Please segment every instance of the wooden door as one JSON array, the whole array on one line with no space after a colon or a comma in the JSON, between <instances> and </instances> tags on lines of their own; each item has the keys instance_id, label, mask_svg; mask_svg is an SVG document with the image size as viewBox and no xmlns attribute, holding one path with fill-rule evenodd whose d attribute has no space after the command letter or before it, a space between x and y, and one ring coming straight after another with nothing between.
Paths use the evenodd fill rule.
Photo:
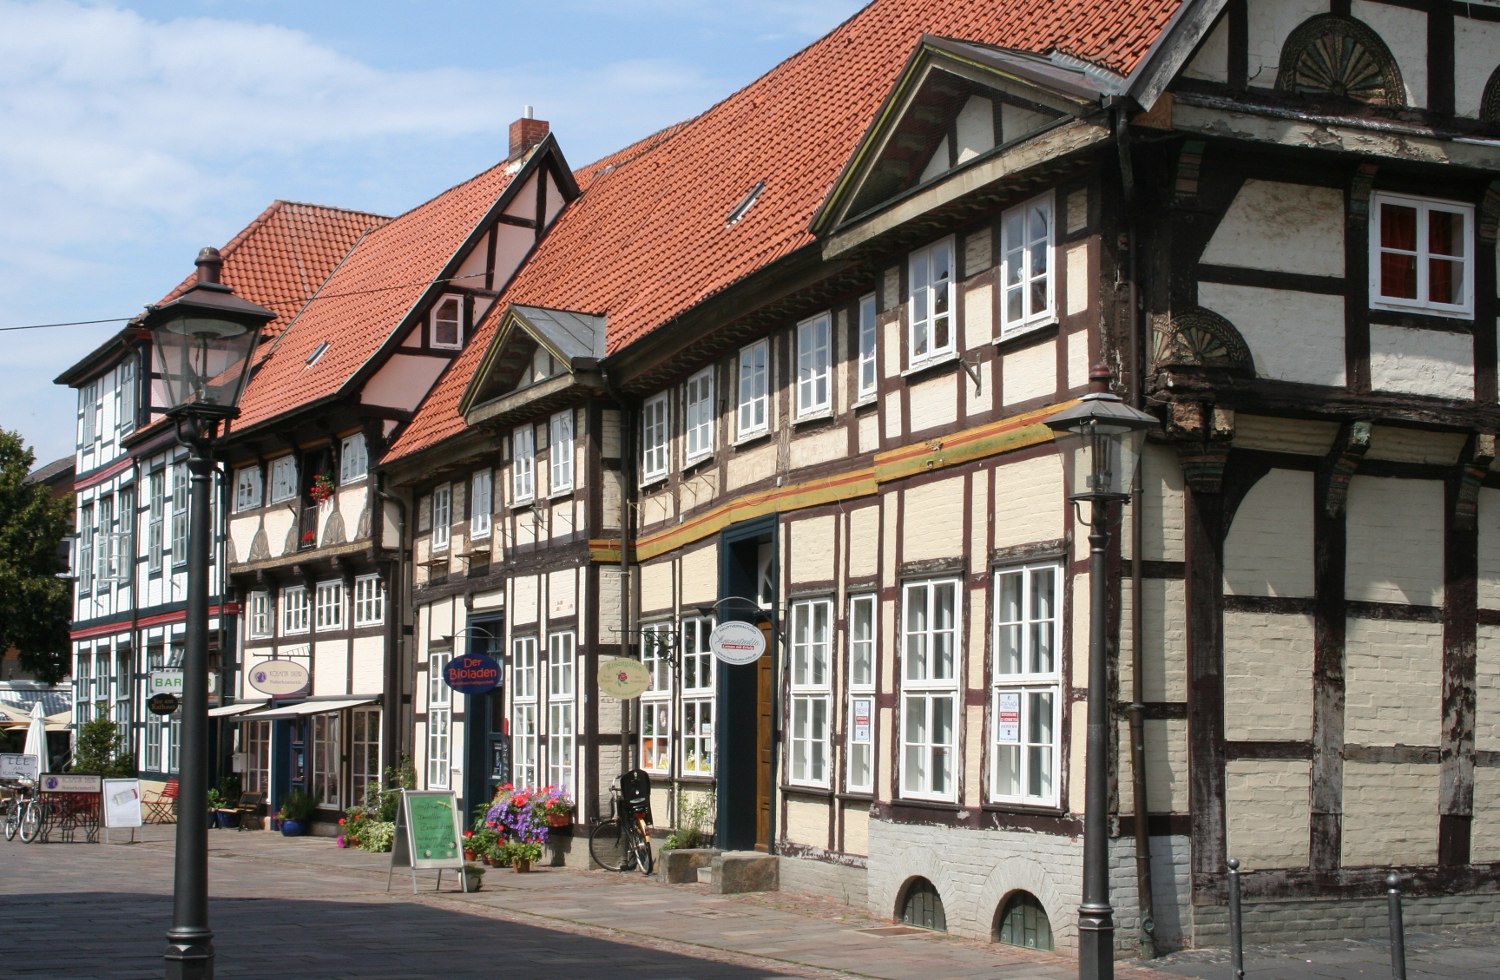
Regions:
<instances>
[{"instance_id":1,"label":"wooden door","mask_svg":"<svg viewBox=\"0 0 1500 980\"><path fill-rule=\"evenodd\" d=\"M755 850L769 851L772 825L771 815L774 762L773 739L774 673L773 669L774 647L767 635L767 651L756 661L757 679L757 736L756 819ZM770 634L769 623L762 626L763 633Z\"/></svg>"}]
</instances>

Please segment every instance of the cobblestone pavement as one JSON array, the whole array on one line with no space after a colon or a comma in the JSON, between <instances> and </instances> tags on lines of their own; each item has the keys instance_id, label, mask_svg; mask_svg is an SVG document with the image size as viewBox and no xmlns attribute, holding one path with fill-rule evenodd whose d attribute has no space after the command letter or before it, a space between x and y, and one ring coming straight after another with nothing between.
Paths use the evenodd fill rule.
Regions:
<instances>
[{"instance_id":1,"label":"cobblestone pavement","mask_svg":"<svg viewBox=\"0 0 1500 980\"><path fill-rule=\"evenodd\" d=\"M395 872L388 891L389 856L337 849L330 840L215 830L209 832L210 924L215 933L216 973L224 977L347 977L506 976L700 978L739 980L770 977L985 978L1061 980L1078 976L1071 958L905 928L833 902L783 892L720 897L701 885L665 885L638 875L546 867L524 874L491 868L480 893L462 894L453 873L418 872L415 895L409 870ZM0 977L159 977L171 913L173 827L114 832L111 844L0 844ZM1391 976L1388 951L1383 944L1350 942L1256 947L1245 951L1250 978L1367 978ZM1408 977L1500 977L1500 950L1491 934L1408 936ZM1230 977L1227 950L1184 952L1146 964L1118 963L1120 980Z\"/></svg>"}]
</instances>

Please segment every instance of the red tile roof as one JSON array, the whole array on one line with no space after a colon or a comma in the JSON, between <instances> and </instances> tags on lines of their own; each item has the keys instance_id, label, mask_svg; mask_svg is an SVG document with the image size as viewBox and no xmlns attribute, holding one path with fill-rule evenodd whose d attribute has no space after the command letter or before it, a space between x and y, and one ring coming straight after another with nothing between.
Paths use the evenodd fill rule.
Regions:
<instances>
[{"instance_id":1,"label":"red tile roof","mask_svg":"<svg viewBox=\"0 0 1500 980\"><path fill-rule=\"evenodd\" d=\"M608 315L609 352L615 352L753 272L811 242L810 221L924 33L1043 53L1056 49L1126 76L1137 67L1184 0L1011 0L876 0L823 38L673 132L666 139L595 177L582 197L570 206L508 289L496 310L511 302ZM387 455L388 461L420 450L462 429L456 406L499 321L492 314L441 379L414 420ZM728 227L725 218L758 180L766 186L744 219Z\"/></svg>"},{"instance_id":2,"label":"red tile roof","mask_svg":"<svg viewBox=\"0 0 1500 980\"><path fill-rule=\"evenodd\" d=\"M237 431L243 431L312 402L337 394L395 332L509 184L517 167L501 163L365 234L294 321L277 339L243 395ZM327 350L311 367L305 362L320 343L328 342Z\"/></svg>"}]
</instances>

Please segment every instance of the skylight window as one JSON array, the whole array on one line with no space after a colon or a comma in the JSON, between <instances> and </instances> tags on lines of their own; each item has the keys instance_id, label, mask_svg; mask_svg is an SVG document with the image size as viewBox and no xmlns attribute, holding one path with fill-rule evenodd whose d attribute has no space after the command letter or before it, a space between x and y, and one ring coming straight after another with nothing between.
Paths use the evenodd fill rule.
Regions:
<instances>
[{"instance_id":1,"label":"skylight window","mask_svg":"<svg viewBox=\"0 0 1500 980\"><path fill-rule=\"evenodd\" d=\"M742 219L751 207L755 204L766 185L765 180L759 180L729 214L726 220L726 226L732 226Z\"/></svg>"},{"instance_id":2,"label":"skylight window","mask_svg":"<svg viewBox=\"0 0 1500 980\"><path fill-rule=\"evenodd\" d=\"M319 343L312 353L306 359L305 364L310 367L316 364L319 359L325 354L330 345L328 341L324 341Z\"/></svg>"}]
</instances>

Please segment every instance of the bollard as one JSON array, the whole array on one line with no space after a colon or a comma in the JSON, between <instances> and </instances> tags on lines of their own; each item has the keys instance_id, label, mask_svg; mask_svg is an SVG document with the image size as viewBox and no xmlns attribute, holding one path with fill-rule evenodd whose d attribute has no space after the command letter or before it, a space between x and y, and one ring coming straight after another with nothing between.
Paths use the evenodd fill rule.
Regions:
<instances>
[{"instance_id":1,"label":"bollard","mask_svg":"<svg viewBox=\"0 0 1500 980\"><path fill-rule=\"evenodd\" d=\"M1228 870L1229 933L1230 937L1232 974L1235 980L1243 980L1245 973L1243 965L1241 918L1241 905L1239 860L1231 858L1228 862Z\"/></svg>"},{"instance_id":2,"label":"bollard","mask_svg":"<svg viewBox=\"0 0 1500 980\"><path fill-rule=\"evenodd\" d=\"M1395 873L1390 873L1385 880L1387 890L1392 972L1393 980L1406 980L1404 933L1400 879Z\"/></svg>"}]
</instances>

